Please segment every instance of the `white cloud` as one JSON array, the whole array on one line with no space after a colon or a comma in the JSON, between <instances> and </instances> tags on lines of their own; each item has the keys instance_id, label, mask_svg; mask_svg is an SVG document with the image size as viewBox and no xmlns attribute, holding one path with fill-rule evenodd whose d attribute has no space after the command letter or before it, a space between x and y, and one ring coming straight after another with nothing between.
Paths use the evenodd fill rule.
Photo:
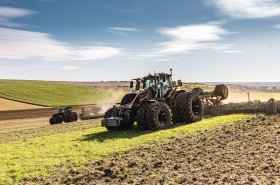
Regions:
<instances>
[{"instance_id":1,"label":"white cloud","mask_svg":"<svg viewBox=\"0 0 280 185\"><path fill-rule=\"evenodd\" d=\"M243 19L265 18L277 16L280 16L280 1L278 0L205 0L208 4L216 6L220 11L222 14L227 15L234 18Z\"/></svg>"},{"instance_id":2,"label":"white cloud","mask_svg":"<svg viewBox=\"0 0 280 185\"><path fill-rule=\"evenodd\" d=\"M206 24L182 26L171 28L163 28L159 29L159 33L165 37L169 38L169 41L163 42L158 44L158 48L156 53L165 54L182 54L191 52L197 50L203 50L210 49L214 50L219 51L227 50L233 46L230 44L221 44L216 41L222 40L225 35L231 34L230 32L215 23L209 23Z\"/></svg>"},{"instance_id":3,"label":"white cloud","mask_svg":"<svg viewBox=\"0 0 280 185\"><path fill-rule=\"evenodd\" d=\"M142 30L134 28L126 27L109 27L105 29L107 30L106 31L110 33L118 34L119 35L124 36L128 35L128 33L134 32L138 32L142 31Z\"/></svg>"},{"instance_id":4,"label":"white cloud","mask_svg":"<svg viewBox=\"0 0 280 185\"><path fill-rule=\"evenodd\" d=\"M79 66L63 66L62 69L63 70L68 71L81 69L80 68Z\"/></svg>"},{"instance_id":5,"label":"white cloud","mask_svg":"<svg viewBox=\"0 0 280 185\"><path fill-rule=\"evenodd\" d=\"M278 29L280 29L280 24L275 24L277 25L273 25L273 28Z\"/></svg>"},{"instance_id":6,"label":"white cloud","mask_svg":"<svg viewBox=\"0 0 280 185\"><path fill-rule=\"evenodd\" d=\"M29 10L20 8L6 7L0 7L0 26L11 27L24 27L24 25L22 24L17 23L11 20L14 19L24 17L30 16L36 12Z\"/></svg>"},{"instance_id":7,"label":"white cloud","mask_svg":"<svg viewBox=\"0 0 280 185\"><path fill-rule=\"evenodd\" d=\"M58 41L54 39L51 35L44 33L28 31L14 29L4 28L0 28L0 59L28 59L32 58L35 59L60 61L63 60L98 60L112 57L118 55L122 53L120 48L105 46L99 46L97 45L84 47L76 46L63 42Z\"/></svg>"}]
</instances>

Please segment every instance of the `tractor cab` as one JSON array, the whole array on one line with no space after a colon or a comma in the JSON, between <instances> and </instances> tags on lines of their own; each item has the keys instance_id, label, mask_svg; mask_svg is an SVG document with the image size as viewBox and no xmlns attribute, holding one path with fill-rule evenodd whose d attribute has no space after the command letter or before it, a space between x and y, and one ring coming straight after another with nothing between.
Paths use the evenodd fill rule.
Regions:
<instances>
[{"instance_id":1,"label":"tractor cab","mask_svg":"<svg viewBox=\"0 0 280 185\"><path fill-rule=\"evenodd\" d=\"M182 84L181 80L180 80L173 82L172 79L172 69L170 69L170 73L154 73L153 75L149 74L150 75L141 78L137 78L130 82L130 88L133 88L134 86L134 81L136 82L135 89L131 91L137 91L150 89L158 95L156 96L160 98L162 97L171 89L172 89L178 86L182 86Z\"/></svg>"},{"instance_id":2,"label":"tractor cab","mask_svg":"<svg viewBox=\"0 0 280 185\"><path fill-rule=\"evenodd\" d=\"M72 114L73 110L72 111L72 107L65 107L61 109L59 109L59 113L65 115L67 115Z\"/></svg>"}]
</instances>

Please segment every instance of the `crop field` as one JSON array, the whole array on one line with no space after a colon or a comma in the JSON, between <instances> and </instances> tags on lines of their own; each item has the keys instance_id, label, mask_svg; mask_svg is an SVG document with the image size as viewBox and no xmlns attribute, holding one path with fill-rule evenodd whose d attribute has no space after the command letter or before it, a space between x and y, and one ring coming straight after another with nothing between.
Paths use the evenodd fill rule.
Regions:
<instances>
[{"instance_id":1,"label":"crop field","mask_svg":"<svg viewBox=\"0 0 280 185\"><path fill-rule=\"evenodd\" d=\"M2 110L0 116L0 159L1 163L0 174L0 184L137 184L237 184L280 184L280 117L248 114L234 114L225 116L209 117L193 124L174 124L171 129L156 131L142 131L136 127L132 130L126 131L110 132L100 126L101 119L88 120L54 125L49 125L49 116L57 111L57 106L72 105L99 104L102 109L107 109L113 105L100 103L117 103L128 90L122 87L112 88L107 84L105 88L95 87L95 83L72 83L32 81L0 80L0 97L11 99L0 99L4 107L10 105L12 107L17 105L26 106L26 110ZM266 101L271 98L280 99L280 94L269 92L251 92L250 101L257 100ZM247 93L230 92L230 97L224 102L244 102L248 101ZM184 89L191 89L201 84L184 84ZM79 113L82 106L77 106L72 109ZM201 87L211 91L214 87L206 86ZM9 103L4 106L3 102ZM49 106L54 108L40 107ZM21 102L32 103L27 104Z\"/></svg>"},{"instance_id":2,"label":"crop field","mask_svg":"<svg viewBox=\"0 0 280 185\"><path fill-rule=\"evenodd\" d=\"M85 86L58 83L54 82L36 81L12 80L0 80L0 97L6 98L14 100L33 104L53 107L69 105L83 105L90 104L111 103L115 103L120 101L126 90L120 89L104 89ZM102 98L104 97L110 97L108 98Z\"/></svg>"},{"instance_id":3,"label":"crop field","mask_svg":"<svg viewBox=\"0 0 280 185\"><path fill-rule=\"evenodd\" d=\"M278 116L259 116L236 121L230 124L223 124L214 129L206 129L200 130L193 134L189 133L186 125L179 130L185 129L186 133L183 132L169 139L159 143L155 143L137 148L118 154L114 154L96 162L91 162L84 166L80 167L60 168L54 176L26 179L21 184L55 183L60 184L166 184L276 184L280 184L280 129Z\"/></svg>"},{"instance_id":4,"label":"crop field","mask_svg":"<svg viewBox=\"0 0 280 185\"><path fill-rule=\"evenodd\" d=\"M104 159L116 153L123 152L133 149L145 146L155 145L159 142L167 142L178 137L189 137L196 133L208 130L216 129L224 125L230 124L238 120L249 119L253 115L236 115L224 116L204 120L193 124L178 126L175 125L172 129L164 130L156 132L142 131L135 129L131 131L113 132L108 132L105 128L99 127L100 119L50 126L45 126L38 128L21 129L2 132L0 135L0 157L1 161L0 176L0 184L10 184L18 182L27 183L32 183L36 177L48 178L48 176L56 174L60 170L71 167L80 168L86 164Z\"/></svg>"}]
</instances>

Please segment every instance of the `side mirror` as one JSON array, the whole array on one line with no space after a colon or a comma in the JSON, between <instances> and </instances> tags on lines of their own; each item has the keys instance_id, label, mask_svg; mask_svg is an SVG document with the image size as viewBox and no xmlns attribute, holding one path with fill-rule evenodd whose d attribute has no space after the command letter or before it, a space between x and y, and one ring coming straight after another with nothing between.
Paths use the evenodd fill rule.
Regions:
<instances>
[{"instance_id":1,"label":"side mirror","mask_svg":"<svg viewBox=\"0 0 280 185\"><path fill-rule=\"evenodd\" d=\"M139 80L137 80L136 83L136 88L134 89L139 90L140 90L140 84L141 84Z\"/></svg>"},{"instance_id":2,"label":"side mirror","mask_svg":"<svg viewBox=\"0 0 280 185\"><path fill-rule=\"evenodd\" d=\"M133 88L133 81L130 81L130 88Z\"/></svg>"}]
</instances>

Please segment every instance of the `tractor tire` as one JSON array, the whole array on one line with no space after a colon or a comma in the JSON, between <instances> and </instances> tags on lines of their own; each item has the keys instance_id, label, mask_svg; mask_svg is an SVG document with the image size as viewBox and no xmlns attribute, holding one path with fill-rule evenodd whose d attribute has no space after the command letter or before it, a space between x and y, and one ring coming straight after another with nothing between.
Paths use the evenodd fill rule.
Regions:
<instances>
[{"instance_id":1,"label":"tractor tire","mask_svg":"<svg viewBox=\"0 0 280 185\"><path fill-rule=\"evenodd\" d=\"M229 91L228 90L227 86L223 84L218 84L220 85L216 85L215 88L214 93L216 96L220 96L222 101L223 100L224 100L228 98Z\"/></svg>"},{"instance_id":2,"label":"tractor tire","mask_svg":"<svg viewBox=\"0 0 280 185\"><path fill-rule=\"evenodd\" d=\"M130 117L124 117L122 122L121 123L120 128L119 126L119 130L131 130L133 127L134 123L134 119Z\"/></svg>"},{"instance_id":3,"label":"tractor tire","mask_svg":"<svg viewBox=\"0 0 280 185\"><path fill-rule=\"evenodd\" d=\"M149 130L157 130L166 129L170 127L171 125L172 116L171 111L167 104L166 104L162 102L152 102L154 103L150 103L146 113L146 116L147 126Z\"/></svg>"},{"instance_id":4,"label":"tractor tire","mask_svg":"<svg viewBox=\"0 0 280 185\"><path fill-rule=\"evenodd\" d=\"M146 119L146 113L149 106L149 103L147 102L143 102L145 103L141 103L138 109L136 117L137 126L141 129L143 130L147 130L148 129Z\"/></svg>"},{"instance_id":5,"label":"tractor tire","mask_svg":"<svg viewBox=\"0 0 280 185\"><path fill-rule=\"evenodd\" d=\"M183 121L180 110L180 106L181 98L186 92L182 92L177 95L176 96L173 101L172 104L172 111L173 119L173 123L182 123Z\"/></svg>"},{"instance_id":6,"label":"tractor tire","mask_svg":"<svg viewBox=\"0 0 280 185\"><path fill-rule=\"evenodd\" d=\"M199 121L202 119L203 107L202 102L198 94L191 92L187 93L184 93L180 98L180 106L179 104L180 110L180 115L182 119L183 122L187 123L191 123Z\"/></svg>"},{"instance_id":7,"label":"tractor tire","mask_svg":"<svg viewBox=\"0 0 280 185\"><path fill-rule=\"evenodd\" d=\"M63 117L61 115L57 115L53 117L53 124L59 124L63 122Z\"/></svg>"},{"instance_id":8,"label":"tractor tire","mask_svg":"<svg viewBox=\"0 0 280 185\"><path fill-rule=\"evenodd\" d=\"M75 112L73 112L72 117L72 121L77 121L78 119L78 114Z\"/></svg>"},{"instance_id":9,"label":"tractor tire","mask_svg":"<svg viewBox=\"0 0 280 185\"><path fill-rule=\"evenodd\" d=\"M54 117L51 117L49 121L49 122L52 126L54 123Z\"/></svg>"},{"instance_id":10,"label":"tractor tire","mask_svg":"<svg viewBox=\"0 0 280 185\"><path fill-rule=\"evenodd\" d=\"M191 91L193 92L199 95L199 96L203 96L204 92L203 89L199 88L195 88Z\"/></svg>"}]
</instances>

